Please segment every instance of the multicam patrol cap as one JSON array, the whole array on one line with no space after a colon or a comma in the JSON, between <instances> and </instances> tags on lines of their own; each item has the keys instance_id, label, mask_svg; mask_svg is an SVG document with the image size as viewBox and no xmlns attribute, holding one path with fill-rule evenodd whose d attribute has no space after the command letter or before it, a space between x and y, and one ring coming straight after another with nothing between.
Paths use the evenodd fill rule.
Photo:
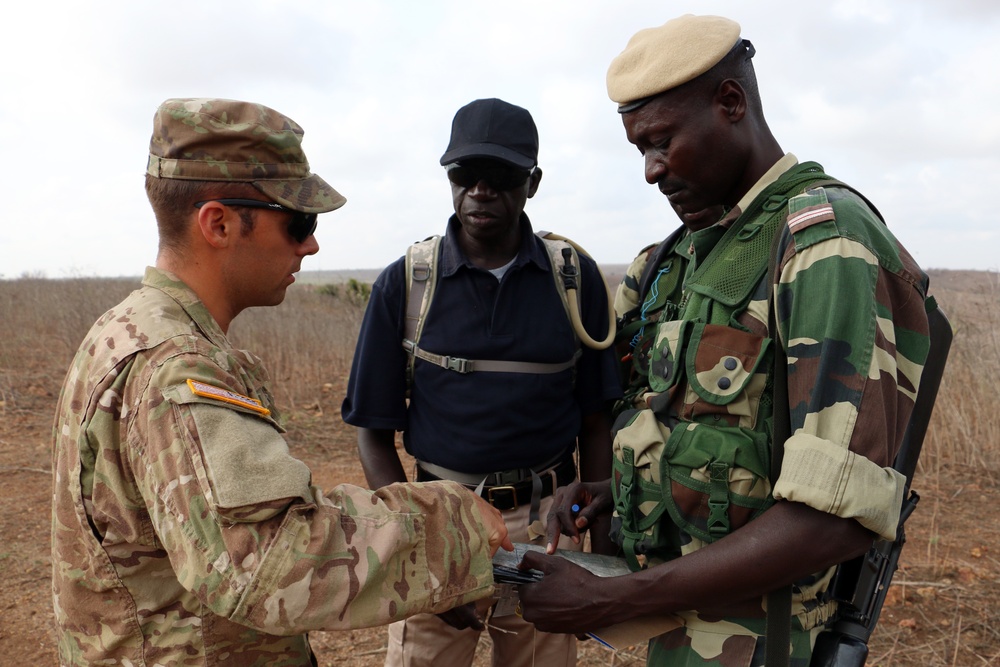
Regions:
<instances>
[{"instance_id":1,"label":"multicam patrol cap","mask_svg":"<svg viewBox=\"0 0 1000 667\"><path fill-rule=\"evenodd\" d=\"M690 81L705 73L718 63L739 43L746 42L752 57L752 45L740 38L740 25L733 20L717 16L697 16L688 14L671 20L660 26L639 31L629 41L625 49L612 61L607 74L607 88L610 99L619 104L619 112L624 113L636 109L653 97Z\"/></svg>"},{"instance_id":2,"label":"multicam patrol cap","mask_svg":"<svg viewBox=\"0 0 1000 667\"><path fill-rule=\"evenodd\" d=\"M335 210L347 202L343 196L316 174L312 174L301 146L303 129L293 120L263 105L227 99L189 98L165 100L156 110L146 172L153 177L192 180L247 182L278 203L293 210L309 213L322 213Z\"/></svg>"}]
</instances>

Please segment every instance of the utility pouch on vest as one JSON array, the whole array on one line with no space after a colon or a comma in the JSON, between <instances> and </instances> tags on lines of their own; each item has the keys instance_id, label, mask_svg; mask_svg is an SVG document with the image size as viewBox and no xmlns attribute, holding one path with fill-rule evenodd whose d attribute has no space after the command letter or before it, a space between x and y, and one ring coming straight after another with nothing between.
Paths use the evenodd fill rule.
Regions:
<instances>
[{"instance_id":1,"label":"utility pouch on vest","mask_svg":"<svg viewBox=\"0 0 1000 667\"><path fill-rule=\"evenodd\" d=\"M613 468L614 526L615 538L623 547L626 559L635 571L649 564L669 560L680 555L681 540L676 528L709 544L744 525L773 503L767 476L766 435L738 427L715 427L694 423L679 424L670 430L651 409L637 410L615 437ZM673 521L662 521L665 511Z\"/></svg>"},{"instance_id":2,"label":"utility pouch on vest","mask_svg":"<svg viewBox=\"0 0 1000 667\"><path fill-rule=\"evenodd\" d=\"M612 463L614 510L612 525L612 539L622 545L625 558L632 570L637 571L652 563L662 562L680 556L680 535L672 522L660 520L667 509L668 501L664 493L661 465L663 450L670 433L670 426L660 423L651 409L629 411L619 416L619 421L626 421L626 425L618 431L614 444L614 458Z\"/></svg>"},{"instance_id":3,"label":"utility pouch on vest","mask_svg":"<svg viewBox=\"0 0 1000 667\"><path fill-rule=\"evenodd\" d=\"M619 422L625 424L615 433L613 462L616 534L632 567L680 556L680 531L705 542L713 542L753 519L773 503L768 475L770 462L767 432L757 423L770 365L771 339L724 326L686 320L660 323L650 360L649 388L660 394L647 400L651 407L622 415ZM660 521L665 511L672 521ZM683 395L674 395L683 388Z\"/></svg>"}]
</instances>

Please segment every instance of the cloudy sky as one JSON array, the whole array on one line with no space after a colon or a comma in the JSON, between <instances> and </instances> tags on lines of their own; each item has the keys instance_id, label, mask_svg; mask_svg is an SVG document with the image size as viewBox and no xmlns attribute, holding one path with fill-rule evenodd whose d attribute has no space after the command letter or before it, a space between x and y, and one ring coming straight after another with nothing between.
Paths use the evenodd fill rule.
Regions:
<instances>
[{"instance_id":1,"label":"cloudy sky","mask_svg":"<svg viewBox=\"0 0 1000 667\"><path fill-rule=\"evenodd\" d=\"M605 96L605 68L634 32L685 13L721 14L737 20L758 51L755 60L768 120L782 148L865 191L923 267L998 270L1000 235L988 202L1000 189L1000 3L995 0L834 0L820 3L785 0L503 0L374 0L218 1L52 0L19 4L20 15L6 19L0 50L0 181L5 219L0 226L0 278L136 275L155 260L156 232L142 186L152 113L168 97L227 97L264 103L297 120L305 129L304 145L313 169L348 197L346 207L319 219L320 254L305 261L304 270L380 268L399 256L408 243L442 231L451 209L450 190L439 164L455 110L475 98L498 97L530 109L539 127L544 180L527 210L536 226L574 238L602 263L627 263L641 246L664 237L678 222L663 197L643 180L641 156L627 142L615 107Z\"/></svg>"}]
</instances>

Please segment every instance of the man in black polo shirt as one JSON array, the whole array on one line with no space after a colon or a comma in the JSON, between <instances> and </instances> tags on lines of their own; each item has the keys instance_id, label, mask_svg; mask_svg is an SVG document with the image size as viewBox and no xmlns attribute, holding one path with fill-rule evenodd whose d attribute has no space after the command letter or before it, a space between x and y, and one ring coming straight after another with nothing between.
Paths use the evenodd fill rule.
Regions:
<instances>
[{"instance_id":1,"label":"man in black polo shirt","mask_svg":"<svg viewBox=\"0 0 1000 667\"><path fill-rule=\"evenodd\" d=\"M581 479L606 480L610 474L611 448L608 403L621 395L613 352L580 347L556 285L548 253L522 209L537 190L543 173L537 166L538 135L528 111L497 99L483 99L462 107L454 118L449 147L441 159L451 185L455 214L449 219L445 236L430 248L436 285L416 346L403 347L407 333L407 265L404 257L389 266L376 280L362 326L342 413L345 421L358 427L359 456L372 489L407 479L394 444L396 430L402 432L405 449L418 460L416 480L452 479L476 488L504 514L512 541L526 542L543 537L532 520L547 515L554 486L570 483L577 475L572 455L578 446ZM487 610L464 608L442 616L421 615L391 626L386 665L470 665ZM494 665L575 665L575 637L538 633L516 615L493 616L488 622L494 642ZM587 332L606 332L609 324L606 286L593 260L580 253L581 318ZM439 365L441 357L486 361L490 370L465 372ZM595 551L611 549L606 527L594 526L591 533ZM425 353L409 356L414 347Z\"/></svg>"}]
</instances>

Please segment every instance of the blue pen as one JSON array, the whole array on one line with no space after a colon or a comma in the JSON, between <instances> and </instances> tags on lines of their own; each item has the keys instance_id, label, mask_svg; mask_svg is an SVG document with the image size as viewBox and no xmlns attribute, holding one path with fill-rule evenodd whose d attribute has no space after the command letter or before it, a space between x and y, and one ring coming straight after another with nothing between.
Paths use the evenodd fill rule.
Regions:
<instances>
[{"instance_id":1,"label":"blue pen","mask_svg":"<svg viewBox=\"0 0 1000 667\"><path fill-rule=\"evenodd\" d=\"M596 635L588 632L586 635L591 638L595 640L602 645L613 651L617 651L617 649Z\"/></svg>"},{"instance_id":2,"label":"blue pen","mask_svg":"<svg viewBox=\"0 0 1000 667\"><path fill-rule=\"evenodd\" d=\"M575 514L579 512L581 507L577 504L572 504L571 509L572 513Z\"/></svg>"}]
</instances>

